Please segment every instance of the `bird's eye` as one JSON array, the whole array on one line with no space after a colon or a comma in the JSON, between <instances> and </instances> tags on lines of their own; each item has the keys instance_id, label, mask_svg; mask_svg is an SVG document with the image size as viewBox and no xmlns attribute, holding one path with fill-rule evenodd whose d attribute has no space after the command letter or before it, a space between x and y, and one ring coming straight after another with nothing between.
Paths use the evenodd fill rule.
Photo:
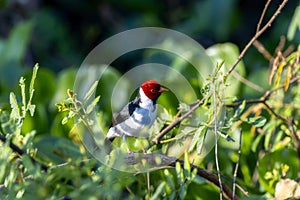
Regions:
<instances>
[{"instance_id":1,"label":"bird's eye","mask_svg":"<svg viewBox=\"0 0 300 200\"><path fill-rule=\"evenodd\" d=\"M156 89L152 89L151 92L153 93L157 93L159 91Z\"/></svg>"}]
</instances>

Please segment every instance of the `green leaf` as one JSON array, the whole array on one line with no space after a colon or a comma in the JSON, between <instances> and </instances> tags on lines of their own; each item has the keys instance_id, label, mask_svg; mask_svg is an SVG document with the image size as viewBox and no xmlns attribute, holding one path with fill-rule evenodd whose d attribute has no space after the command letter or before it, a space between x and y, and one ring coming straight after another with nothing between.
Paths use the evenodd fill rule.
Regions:
<instances>
[{"instance_id":1,"label":"green leaf","mask_svg":"<svg viewBox=\"0 0 300 200\"><path fill-rule=\"evenodd\" d=\"M186 151L185 150L184 159L184 169L189 173L184 175L186 176L189 176L190 170L191 170L190 165L188 152Z\"/></svg>"},{"instance_id":2,"label":"green leaf","mask_svg":"<svg viewBox=\"0 0 300 200\"><path fill-rule=\"evenodd\" d=\"M63 124L61 125L64 125L68 123L69 119L67 116L63 118L61 123Z\"/></svg>"},{"instance_id":3,"label":"green leaf","mask_svg":"<svg viewBox=\"0 0 300 200\"><path fill-rule=\"evenodd\" d=\"M190 147L188 151L191 152L193 151L196 145L197 143L198 145L198 143L203 141L203 138L205 134L204 134L207 130L207 126L202 126L198 128L195 133L191 143Z\"/></svg>"},{"instance_id":4,"label":"green leaf","mask_svg":"<svg viewBox=\"0 0 300 200\"><path fill-rule=\"evenodd\" d=\"M264 143L264 147L267 151L269 149L269 145L271 140L271 138L273 134L274 133L270 132L266 134L265 137Z\"/></svg>"},{"instance_id":5,"label":"green leaf","mask_svg":"<svg viewBox=\"0 0 300 200\"><path fill-rule=\"evenodd\" d=\"M194 128L195 127L186 127L180 131L181 132L174 137L177 139L177 140L187 136L187 135L191 134L198 129Z\"/></svg>"},{"instance_id":6,"label":"green leaf","mask_svg":"<svg viewBox=\"0 0 300 200\"><path fill-rule=\"evenodd\" d=\"M19 81L19 85L21 88L22 104L22 116L25 117L26 113L26 95L25 86L26 88L25 83L25 78L23 77L21 77Z\"/></svg>"},{"instance_id":7,"label":"green leaf","mask_svg":"<svg viewBox=\"0 0 300 200\"><path fill-rule=\"evenodd\" d=\"M33 25L32 22L21 22L14 27L10 33L9 37L6 41L2 52L0 52L0 59L2 63L4 62L17 61L19 62L23 58L28 45Z\"/></svg>"},{"instance_id":8,"label":"green leaf","mask_svg":"<svg viewBox=\"0 0 300 200\"><path fill-rule=\"evenodd\" d=\"M242 121L257 127L261 127L265 125L266 121L267 121L266 118L262 116L260 116L256 117L242 118L241 119Z\"/></svg>"},{"instance_id":9,"label":"green leaf","mask_svg":"<svg viewBox=\"0 0 300 200\"><path fill-rule=\"evenodd\" d=\"M175 190L174 179L173 181L173 176L169 171L168 169L165 169L164 172L165 177L167 181L167 183L166 187L167 187L171 188L169 189L173 191Z\"/></svg>"},{"instance_id":10,"label":"green leaf","mask_svg":"<svg viewBox=\"0 0 300 200\"><path fill-rule=\"evenodd\" d=\"M179 193L180 199L184 199L186 195L187 191L187 187L186 189L185 185L182 185L179 189Z\"/></svg>"},{"instance_id":11,"label":"green leaf","mask_svg":"<svg viewBox=\"0 0 300 200\"><path fill-rule=\"evenodd\" d=\"M36 64L33 69L32 77L31 80L29 89L29 93L30 97L28 102L30 105L34 92L34 85L37 73L39 66L40 65Z\"/></svg>"},{"instance_id":12,"label":"green leaf","mask_svg":"<svg viewBox=\"0 0 300 200\"><path fill-rule=\"evenodd\" d=\"M29 104L28 103L27 108L29 111L31 116L33 117L34 115L35 110L36 106L31 104Z\"/></svg>"},{"instance_id":13,"label":"green leaf","mask_svg":"<svg viewBox=\"0 0 300 200\"><path fill-rule=\"evenodd\" d=\"M36 168L32 162L28 155L24 154L22 157L22 161L25 168L31 173L32 173L34 172Z\"/></svg>"},{"instance_id":14,"label":"green leaf","mask_svg":"<svg viewBox=\"0 0 300 200\"><path fill-rule=\"evenodd\" d=\"M222 131L217 131L218 135L219 135L223 138L224 138L229 142L235 142L235 140L230 136L226 133Z\"/></svg>"},{"instance_id":15,"label":"green leaf","mask_svg":"<svg viewBox=\"0 0 300 200\"><path fill-rule=\"evenodd\" d=\"M77 146L69 140L65 138L49 136L45 136L35 144L35 147L39 150L37 154L39 158L48 161L58 164L63 163L71 159L73 160L81 157L81 154L78 146Z\"/></svg>"},{"instance_id":16,"label":"green leaf","mask_svg":"<svg viewBox=\"0 0 300 200\"><path fill-rule=\"evenodd\" d=\"M99 101L100 100L100 96L98 96L92 101L93 102L89 104L86 110L86 114L90 114L92 112Z\"/></svg>"},{"instance_id":17,"label":"green leaf","mask_svg":"<svg viewBox=\"0 0 300 200\"><path fill-rule=\"evenodd\" d=\"M294 15L291 21L288 29L287 36L288 40L293 40L295 36L295 33L300 30L300 7L298 4L298 6L295 10Z\"/></svg>"},{"instance_id":18,"label":"green leaf","mask_svg":"<svg viewBox=\"0 0 300 200\"><path fill-rule=\"evenodd\" d=\"M257 166L259 178L259 181L262 187L267 191L272 194L274 194L275 185L277 181L276 177L277 178L281 176L282 167L286 165L290 168L289 169L286 173L286 177L290 177L291 179L295 179L299 176L297 176L298 170L298 162L297 153L295 149L291 149L285 148L269 153L267 153L259 159L259 162ZM267 174L269 179L265 179Z\"/></svg>"},{"instance_id":19,"label":"green leaf","mask_svg":"<svg viewBox=\"0 0 300 200\"><path fill-rule=\"evenodd\" d=\"M12 91L10 94L10 103L12 111L11 112L11 118L18 119L21 117L20 114L19 106L18 105L15 94Z\"/></svg>"},{"instance_id":20,"label":"green leaf","mask_svg":"<svg viewBox=\"0 0 300 200\"><path fill-rule=\"evenodd\" d=\"M184 180L184 175L183 175L181 166L179 162L176 162L175 170L176 170L178 184L183 184Z\"/></svg>"},{"instance_id":21,"label":"green leaf","mask_svg":"<svg viewBox=\"0 0 300 200\"><path fill-rule=\"evenodd\" d=\"M258 137L257 135L254 141L251 146L251 150L254 152L258 151L257 150L257 148L264 135L263 134L259 134Z\"/></svg>"},{"instance_id":22,"label":"green leaf","mask_svg":"<svg viewBox=\"0 0 300 200\"><path fill-rule=\"evenodd\" d=\"M236 118L240 116L244 110L246 105L246 100L244 100L241 105L237 108L234 114L233 118Z\"/></svg>"},{"instance_id":23,"label":"green leaf","mask_svg":"<svg viewBox=\"0 0 300 200\"><path fill-rule=\"evenodd\" d=\"M240 54L239 49L235 44L231 43L225 43L221 44L217 44L210 47L206 49L207 54L208 54L215 64L220 63L224 61L224 63L225 67L220 68L220 73L221 71L224 75L226 73L236 60ZM229 97L236 96L239 91L239 90L241 83L235 76L231 76L227 77L226 83L230 85L230 87L226 87L224 93L224 98ZM237 66L235 71L241 76L243 77L245 74L245 67L242 61Z\"/></svg>"},{"instance_id":24,"label":"green leaf","mask_svg":"<svg viewBox=\"0 0 300 200\"><path fill-rule=\"evenodd\" d=\"M164 192L165 182L161 182L159 186L157 188L155 192L151 198L149 199L152 200L160 199L160 195Z\"/></svg>"},{"instance_id":25,"label":"green leaf","mask_svg":"<svg viewBox=\"0 0 300 200\"><path fill-rule=\"evenodd\" d=\"M98 85L98 81L95 81L92 86L91 86L89 90L84 97L84 102L88 101L96 91Z\"/></svg>"}]
</instances>

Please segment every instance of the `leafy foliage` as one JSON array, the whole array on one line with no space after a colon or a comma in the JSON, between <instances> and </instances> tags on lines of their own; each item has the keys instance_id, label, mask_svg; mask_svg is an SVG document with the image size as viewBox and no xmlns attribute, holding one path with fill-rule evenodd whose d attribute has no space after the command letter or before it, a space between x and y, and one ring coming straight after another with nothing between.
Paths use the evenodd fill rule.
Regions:
<instances>
[{"instance_id":1,"label":"leafy foliage","mask_svg":"<svg viewBox=\"0 0 300 200\"><path fill-rule=\"evenodd\" d=\"M189 80L199 99L205 100L192 111L197 102L192 102L187 91L185 102L178 102L172 94L166 94L158 102L166 108L161 110L148 141L134 141L137 151L145 151L149 153L159 150L165 155L174 156L184 161L161 169L154 168L150 173L131 174L112 169L100 163L86 151L78 135L78 131L74 125L74 118L79 117L79 122L88 127L97 122L105 132L110 124L109 95L113 85L120 77L120 72L110 68L99 82L94 83L81 102L71 90L77 72L73 67L56 74L36 64L29 73L22 65L33 28L33 21L17 24L8 37L0 42L1 101L0 114L1 149L0 160L0 199L81 199L85 198L94 199L217 199L219 196L217 188L200 176L195 166L217 172L214 148L214 137L218 137L218 161L223 182L231 188L235 166L239 160L239 167L236 183L245 189L237 189L237 195L247 199L268 199L278 195L278 185L290 180L297 180L299 171L300 86L299 82L300 70L299 58L300 50L299 44L294 50L284 49L284 45L281 41L272 56L266 49L271 49L268 44L259 51L267 58L269 69L264 68L254 69L259 65L266 65L266 62L252 52L251 56L256 57L250 62L246 59L240 63L232 75L225 78L225 74L240 54L237 46L232 43L215 44L206 50L217 68L202 84L198 84L199 77L190 64L178 58L170 58L173 68L177 70ZM155 145L150 141L164 128L186 114L190 114L160 139L161 144ZM299 6L295 11L288 34L288 40L294 40L299 29ZM193 33L206 28L189 25L197 22L199 15L192 19L183 22L178 26ZM215 29L211 28L211 32L221 39L232 31L227 27L223 36L223 21L218 21ZM62 43L68 32L61 22L56 36L48 40ZM155 60L157 54L148 49L142 56L147 61ZM208 0L203 8L195 7L193 13L206 12L213 4ZM57 19L51 18L51 11L39 14L54 25ZM240 129L243 135L240 158L238 153ZM95 110L98 122L86 120ZM176 47L176 41L168 41L169 45ZM230 13L230 6L221 10ZM226 13L217 12L219 18ZM198 59L195 55L191 55L191 59ZM219 121L215 115L223 116ZM41 31L48 32L49 27ZM144 149L139 147L145 147L146 142L148 147ZM75 52L71 57L77 57ZM96 98L92 98L96 92Z\"/></svg>"}]
</instances>

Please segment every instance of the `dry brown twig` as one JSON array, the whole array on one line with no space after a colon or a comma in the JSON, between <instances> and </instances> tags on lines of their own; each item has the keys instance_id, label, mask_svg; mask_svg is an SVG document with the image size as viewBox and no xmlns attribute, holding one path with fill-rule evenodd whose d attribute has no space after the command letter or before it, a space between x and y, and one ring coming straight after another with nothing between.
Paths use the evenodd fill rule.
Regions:
<instances>
[{"instance_id":1,"label":"dry brown twig","mask_svg":"<svg viewBox=\"0 0 300 200\"><path fill-rule=\"evenodd\" d=\"M281 11L288 1L289 0L283 0L281 4L280 4L278 8L267 23L260 29L259 29L251 39L246 45L242 51L241 52L237 59L230 69L228 71L225 76L226 77L228 77L236 67L241 60L244 56L247 51L250 47L255 41L259 37L264 33L267 28L270 27L273 22L280 13ZM262 14L260 18L262 18L264 15L265 13L263 10ZM268 7L268 2L271 0L269 0L266 5L264 10ZM257 27L260 28L260 25ZM260 21L262 21L261 19Z\"/></svg>"},{"instance_id":2,"label":"dry brown twig","mask_svg":"<svg viewBox=\"0 0 300 200\"><path fill-rule=\"evenodd\" d=\"M166 134L171 130L185 119L191 115L194 111L198 109L198 107L204 103L206 98L201 98L203 99L199 100L195 103L194 103L192 108L186 113L180 117L175 117L174 121L160 132L160 133L156 135L156 137L152 139L152 143L157 144L159 144L162 137Z\"/></svg>"}]
</instances>

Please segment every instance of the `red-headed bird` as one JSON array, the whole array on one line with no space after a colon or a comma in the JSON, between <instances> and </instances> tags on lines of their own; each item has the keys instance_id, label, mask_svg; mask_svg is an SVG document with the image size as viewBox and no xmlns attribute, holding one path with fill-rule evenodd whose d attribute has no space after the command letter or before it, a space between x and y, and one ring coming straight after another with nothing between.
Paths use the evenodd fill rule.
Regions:
<instances>
[{"instance_id":1,"label":"red-headed bird","mask_svg":"<svg viewBox=\"0 0 300 200\"><path fill-rule=\"evenodd\" d=\"M105 144L106 148L110 146L111 142L113 141L115 137L122 137L125 142L127 136L132 137L141 137L143 130L150 128L154 122L156 117L157 109L156 103L158 98L162 93L167 91L167 89L163 88L157 81L153 80L146 80L140 87L137 96L133 100L123 107L123 108L120 112L113 115L113 119L112 126L109 130L106 136L105 140ZM131 151L128 149L129 153Z\"/></svg>"}]
</instances>

